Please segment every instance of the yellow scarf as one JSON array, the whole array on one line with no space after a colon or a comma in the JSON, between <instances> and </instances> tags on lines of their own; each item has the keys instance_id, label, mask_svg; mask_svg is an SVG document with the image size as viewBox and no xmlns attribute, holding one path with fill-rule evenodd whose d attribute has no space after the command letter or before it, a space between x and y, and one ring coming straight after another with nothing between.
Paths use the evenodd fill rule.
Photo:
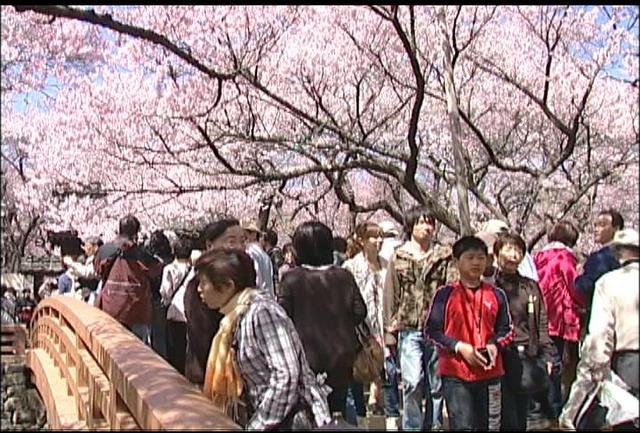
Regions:
<instances>
[{"instance_id":1,"label":"yellow scarf","mask_svg":"<svg viewBox=\"0 0 640 433\"><path fill-rule=\"evenodd\" d=\"M243 390L243 383L238 371L235 361L235 353L231 347L233 336L237 321L244 313L252 302L257 293L256 289L247 288L235 294L220 310L225 315L221 321L219 329L212 342L207 362L203 390L203 394L212 400L215 406L229 415L233 415L237 408L237 404Z\"/></svg>"}]
</instances>

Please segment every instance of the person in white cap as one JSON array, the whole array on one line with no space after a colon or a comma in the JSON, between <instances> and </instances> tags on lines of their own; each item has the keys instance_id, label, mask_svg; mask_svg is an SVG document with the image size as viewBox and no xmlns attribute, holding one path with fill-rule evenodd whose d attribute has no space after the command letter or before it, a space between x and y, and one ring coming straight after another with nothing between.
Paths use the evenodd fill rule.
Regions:
<instances>
[{"instance_id":1,"label":"person in white cap","mask_svg":"<svg viewBox=\"0 0 640 433\"><path fill-rule=\"evenodd\" d=\"M608 244L613 250L621 265L618 269L605 273L596 283L593 304L587 335L581 348L580 360L577 369L577 377L571 388L570 394L559 419L560 427L575 428L582 423L577 418L584 400L593 393L597 383L610 377L612 371L616 373L628 387L628 392L639 398L639 380L638 376L640 355L639 328L639 292L638 287L640 280L639 262L640 258L640 244L638 231L631 229L625 229L615 233L613 240ZM601 429L604 425L580 425L581 427ZM592 417L588 422L596 422ZM582 422L590 417L584 416Z\"/></svg>"},{"instance_id":2,"label":"person in white cap","mask_svg":"<svg viewBox=\"0 0 640 433\"><path fill-rule=\"evenodd\" d=\"M386 220L378 224L382 230L383 236L383 242L379 254L386 262L388 262L396 249L403 243L402 240L398 239L399 235L399 232L395 224L391 221Z\"/></svg>"},{"instance_id":3,"label":"person in white cap","mask_svg":"<svg viewBox=\"0 0 640 433\"><path fill-rule=\"evenodd\" d=\"M537 282L539 281L537 270L531 254L527 251L523 259L518 268L518 273L523 276L532 279ZM501 220L496 219L492 219L485 222L481 229L481 232L487 232L497 236L500 233L506 233L510 231L508 224Z\"/></svg>"}]
</instances>

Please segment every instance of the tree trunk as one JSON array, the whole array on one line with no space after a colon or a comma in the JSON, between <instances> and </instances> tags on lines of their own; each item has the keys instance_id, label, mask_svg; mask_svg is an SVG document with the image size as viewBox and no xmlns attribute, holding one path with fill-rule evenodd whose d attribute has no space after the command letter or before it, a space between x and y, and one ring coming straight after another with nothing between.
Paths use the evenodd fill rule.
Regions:
<instances>
[{"instance_id":1,"label":"tree trunk","mask_svg":"<svg viewBox=\"0 0 640 433\"><path fill-rule=\"evenodd\" d=\"M438 14L438 20L440 24L442 36L443 58L443 67L447 105L455 164L457 199L458 197L459 221L459 230L461 236L474 234L471 227L468 193L468 175L465 163L464 151L461 141L461 129L457 99L455 91L454 79L452 63L452 53L446 26L445 11L446 6L442 6Z\"/></svg>"},{"instance_id":2,"label":"tree trunk","mask_svg":"<svg viewBox=\"0 0 640 433\"><path fill-rule=\"evenodd\" d=\"M258 216L258 225L261 231L266 231L269 219L271 208L274 200L275 190L272 194L267 195L262 198Z\"/></svg>"}]
</instances>

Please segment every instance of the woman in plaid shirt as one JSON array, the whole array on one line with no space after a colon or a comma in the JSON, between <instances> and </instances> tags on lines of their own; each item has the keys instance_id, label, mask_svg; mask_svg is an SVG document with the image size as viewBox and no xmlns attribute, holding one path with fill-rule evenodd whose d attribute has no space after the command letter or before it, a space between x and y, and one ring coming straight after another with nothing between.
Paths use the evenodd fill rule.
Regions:
<instances>
[{"instance_id":1,"label":"woman in plaid shirt","mask_svg":"<svg viewBox=\"0 0 640 433\"><path fill-rule=\"evenodd\" d=\"M299 337L291 320L281 306L270 296L255 289L255 272L251 258L244 251L229 249L215 249L205 252L194 265L200 281L198 291L204 303L211 309L219 309L225 316L213 341L207 364L203 392L221 409L234 416L240 398L244 401L248 410L248 420L244 428L251 430L276 429L280 430L307 429L326 424L331 420L327 400L330 389L317 380L309 366Z\"/></svg>"}]
</instances>

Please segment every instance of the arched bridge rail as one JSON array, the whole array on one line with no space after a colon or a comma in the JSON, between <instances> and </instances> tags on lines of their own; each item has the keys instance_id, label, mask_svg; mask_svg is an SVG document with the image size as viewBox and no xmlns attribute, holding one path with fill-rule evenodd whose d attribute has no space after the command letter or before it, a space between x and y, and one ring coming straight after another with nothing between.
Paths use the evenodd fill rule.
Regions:
<instances>
[{"instance_id":1,"label":"arched bridge rail","mask_svg":"<svg viewBox=\"0 0 640 433\"><path fill-rule=\"evenodd\" d=\"M239 426L219 410L196 388L163 359L109 315L83 302L63 296L55 296L40 302L31 320L30 347L26 352L26 363L32 374L32 380L40 393L47 411L48 424L53 429L128 430L219 430L240 430Z\"/></svg>"}]
</instances>

